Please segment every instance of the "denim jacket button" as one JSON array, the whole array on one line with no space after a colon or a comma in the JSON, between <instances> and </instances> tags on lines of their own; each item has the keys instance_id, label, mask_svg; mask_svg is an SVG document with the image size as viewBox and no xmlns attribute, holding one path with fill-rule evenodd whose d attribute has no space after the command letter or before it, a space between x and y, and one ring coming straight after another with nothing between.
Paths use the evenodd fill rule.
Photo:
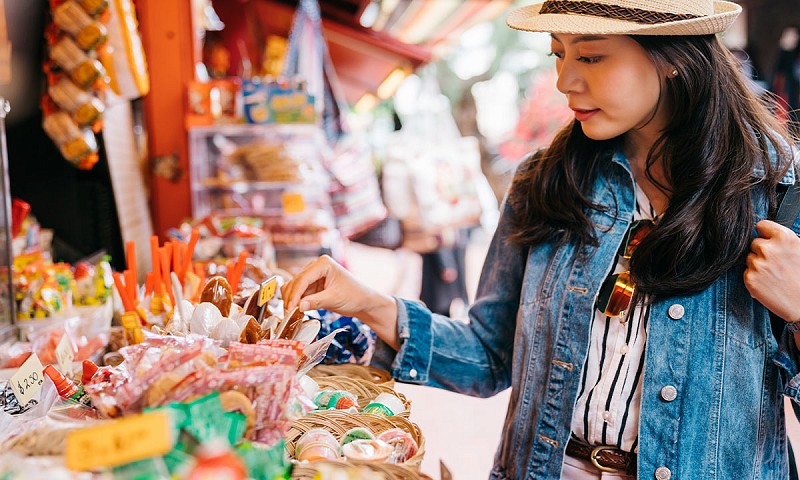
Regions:
<instances>
[{"instance_id":1,"label":"denim jacket button","mask_svg":"<svg viewBox=\"0 0 800 480\"><path fill-rule=\"evenodd\" d=\"M668 312L669 317L674 320L678 320L682 319L685 313L685 310L683 306L679 304L674 304L669 307Z\"/></svg>"},{"instance_id":2,"label":"denim jacket button","mask_svg":"<svg viewBox=\"0 0 800 480\"><path fill-rule=\"evenodd\" d=\"M416 369L411 369L408 373L409 377L412 378L416 378L418 373Z\"/></svg>"},{"instance_id":3,"label":"denim jacket button","mask_svg":"<svg viewBox=\"0 0 800 480\"><path fill-rule=\"evenodd\" d=\"M673 385L669 385L662 388L660 392L660 395L663 400L667 402L671 402L677 398L677 390Z\"/></svg>"},{"instance_id":4,"label":"denim jacket button","mask_svg":"<svg viewBox=\"0 0 800 480\"><path fill-rule=\"evenodd\" d=\"M667 467L661 466L656 469L655 474L655 479L658 480L670 480L671 478L671 471Z\"/></svg>"}]
</instances>

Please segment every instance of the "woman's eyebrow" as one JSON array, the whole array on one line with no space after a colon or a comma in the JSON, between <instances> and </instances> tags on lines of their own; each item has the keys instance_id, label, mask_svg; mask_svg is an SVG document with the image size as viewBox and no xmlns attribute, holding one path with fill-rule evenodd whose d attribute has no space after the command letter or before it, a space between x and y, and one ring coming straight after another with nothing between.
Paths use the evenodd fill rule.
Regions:
<instances>
[{"instance_id":1,"label":"woman's eyebrow","mask_svg":"<svg viewBox=\"0 0 800 480\"><path fill-rule=\"evenodd\" d=\"M575 44L583 42L607 40L609 38L605 36L593 35L582 35L574 38L570 41L570 44ZM551 33L551 38L559 43L563 43L556 34Z\"/></svg>"}]
</instances>

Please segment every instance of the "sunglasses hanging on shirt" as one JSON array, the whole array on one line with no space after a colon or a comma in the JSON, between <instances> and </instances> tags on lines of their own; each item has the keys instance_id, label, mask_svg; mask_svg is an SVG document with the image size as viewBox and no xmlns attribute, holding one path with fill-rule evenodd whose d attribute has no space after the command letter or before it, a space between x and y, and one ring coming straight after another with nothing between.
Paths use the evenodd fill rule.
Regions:
<instances>
[{"instance_id":1,"label":"sunglasses hanging on shirt","mask_svg":"<svg viewBox=\"0 0 800 480\"><path fill-rule=\"evenodd\" d=\"M610 275L603 284L598 295L597 309L603 311L607 317L623 317L630 307L635 290L635 283L629 270ZM654 225L652 220L639 220L632 223L618 252L619 256L629 261L633 253L643 239L652 229Z\"/></svg>"}]
</instances>

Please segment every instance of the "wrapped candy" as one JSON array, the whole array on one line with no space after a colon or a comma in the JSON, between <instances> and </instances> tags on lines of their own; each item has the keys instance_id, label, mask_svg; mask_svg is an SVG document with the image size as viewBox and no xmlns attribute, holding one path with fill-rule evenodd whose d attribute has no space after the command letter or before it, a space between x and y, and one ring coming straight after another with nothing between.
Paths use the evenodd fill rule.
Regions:
<instances>
[{"instance_id":1,"label":"wrapped candy","mask_svg":"<svg viewBox=\"0 0 800 480\"><path fill-rule=\"evenodd\" d=\"M107 39L107 30L103 24L92 19L81 7L78 3L72 0L67 0L53 10L53 21L60 29L70 34L81 48L85 50L93 50L105 43Z\"/></svg>"}]
</instances>

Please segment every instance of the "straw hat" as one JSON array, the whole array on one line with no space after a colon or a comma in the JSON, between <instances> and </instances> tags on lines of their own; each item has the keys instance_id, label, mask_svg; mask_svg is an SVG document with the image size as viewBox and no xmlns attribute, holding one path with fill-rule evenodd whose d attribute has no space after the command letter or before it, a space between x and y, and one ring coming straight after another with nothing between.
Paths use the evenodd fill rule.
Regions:
<instances>
[{"instance_id":1,"label":"straw hat","mask_svg":"<svg viewBox=\"0 0 800 480\"><path fill-rule=\"evenodd\" d=\"M549 0L542 3L531 5L514 10L507 16L507 24L514 29L538 32L582 34L680 35L704 35L722 32L730 26L741 11L741 6L731 2L718 0L599 0L590 1L576 0Z\"/></svg>"}]
</instances>

